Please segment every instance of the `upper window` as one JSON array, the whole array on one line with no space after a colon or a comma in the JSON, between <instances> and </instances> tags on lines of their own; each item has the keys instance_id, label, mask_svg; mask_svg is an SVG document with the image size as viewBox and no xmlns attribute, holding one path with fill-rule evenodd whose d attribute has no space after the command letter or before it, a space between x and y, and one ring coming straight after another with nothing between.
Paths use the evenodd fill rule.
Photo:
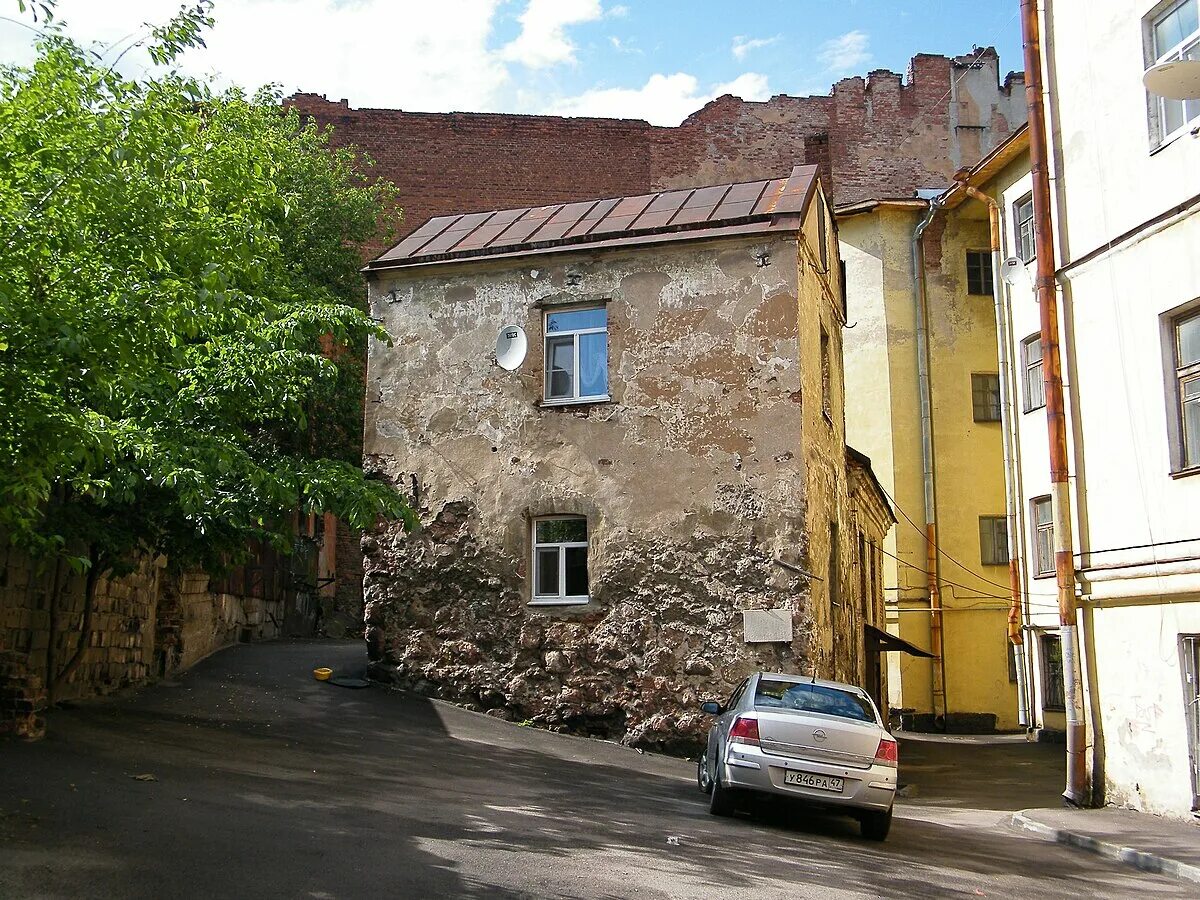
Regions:
<instances>
[{"instance_id":1,"label":"upper window","mask_svg":"<svg viewBox=\"0 0 1200 900\"><path fill-rule=\"evenodd\" d=\"M1200 466L1200 312L1194 312L1175 320L1173 325L1177 395L1179 404L1180 442L1180 457L1181 468L1190 468Z\"/></svg>"},{"instance_id":2,"label":"upper window","mask_svg":"<svg viewBox=\"0 0 1200 900\"><path fill-rule=\"evenodd\" d=\"M545 320L545 398L547 402L566 403L608 400L608 348L607 311L604 307L547 312Z\"/></svg>"},{"instance_id":3,"label":"upper window","mask_svg":"<svg viewBox=\"0 0 1200 900\"><path fill-rule=\"evenodd\" d=\"M1009 561L1007 522L1007 516L980 516L979 520L981 565L1007 565Z\"/></svg>"},{"instance_id":4,"label":"upper window","mask_svg":"<svg viewBox=\"0 0 1200 900\"><path fill-rule=\"evenodd\" d=\"M972 385L973 417L975 422L998 422L1001 418L1001 396L999 375L992 373L973 373L971 377Z\"/></svg>"},{"instance_id":5,"label":"upper window","mask_svg":"<svg viewBox=\"0 0 1200 900\"><path fill-rule=\"evenodd\" d=\"M533 565L534 581L532 604L583 604L589 602L588 559L588 528L586 518L575 516L558 516L535 519L534 526Z\"/></svg>"},{"instance_id":6,"label":"upper window","mask_svg":"<svg viewBox=\"0 0 1200 900\"><path fill-rule=\"evenodd\" d=\"M1040 335L1035 335L1022 342L1022 353L1024 372L1024 411L1029 412L1045 406L1045 389L1043 369L1043 354Z\"/></svg>"},{"instance_id":7,"label":"upper window","mask_svg":"<svg viewBox=\"0 0 1200 900\"><path fill-rule=\"evenodd\" d=\"M992 256L990 251L970 251L966 252L967 278L968 295L993 296L993 279Z\"/></svg>"},{"instance_id":8,"label":"upper window","mask_svg":"<svg viewBox=\"0 0 1200 900\"><path fill-rule=\"evenodd\" d=\"M1150 21L1150 26L1155 64L1182 59L1200 59L1200 0L1181 0L1168 6ZM1200 99L1178 100L1154 97L1158 105L1159 127L1159 142L1163 143L1185 130L1200 119Z\"/></svg>"},{"instance_id":9,"label":"upper window","mask_svg":"<svg viewBox=\"0 0 1200 900\"><path fill-rule=\"evenodd\" d=\"M1035 259L1036 251L1034 237L1034 219L1032 193L1014 203L1013 218L1016 230L1016 253L1023 262L1027 263Z\"/></svg>"},{"instance_id":10,"label":"upper window","mask_svg":"<svg viewBox=\"0 0 1200 900\"><path fill-rule=\"evenodd\" d=\"M1051 497L1035 498L1031 504L1035 528L1034 537L1034 577L1055 575L1053 508Z\"/></svg>"}]
</instances>

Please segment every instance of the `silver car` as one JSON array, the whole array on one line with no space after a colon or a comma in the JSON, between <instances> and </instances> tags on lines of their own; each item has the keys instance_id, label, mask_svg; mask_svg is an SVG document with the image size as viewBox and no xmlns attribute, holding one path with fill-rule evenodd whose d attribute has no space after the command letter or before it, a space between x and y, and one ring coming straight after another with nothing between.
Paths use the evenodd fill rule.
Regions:
<instances>
[{"instance_id":1,"label":"silver car","mask_svg":"<svg viewBox=\"0 0 1200 900\"><path fill-rule=\"evenodd\" d=\"M859 819L863 837L883 841L889 832L896 789L898 757L897 742L884 726L875 704L863 690L851 685L796 675L757 673L743 681L724 706L715 702L702 703L701 710L717 717L698 765L698 787L710 795L710 812L723 817L732 814L740 794L754 792L785 797L815 805L847 811Z\"/></svg>"}]
</instances>

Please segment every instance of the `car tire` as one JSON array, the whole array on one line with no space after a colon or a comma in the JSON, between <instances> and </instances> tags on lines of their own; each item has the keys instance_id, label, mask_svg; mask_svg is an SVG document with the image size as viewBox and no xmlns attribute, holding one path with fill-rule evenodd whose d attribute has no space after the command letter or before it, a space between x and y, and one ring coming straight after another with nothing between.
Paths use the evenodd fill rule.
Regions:
<instances>
[{"instance_id":1,"label":"car tire","mask_svg":"<svg viewBox=\"0 0 1200 900\"><path fill-rule=\"evenodd\" d=\"M708 766L707 753L703 753L700 757L697 764L697 782L699 790L703 793L707 794L711 794L713 789L713 783L708 771Z\"/></svg>"},{"instance_id":2,"label":"car tire","mask_svg":"<svg viewBox=\"0 0 1200 900\"><path fill-rule=\"evenodd\" d=\"M710 794L709 810L712 815L723 817L732 816L735 810L736 795L733 790L722 785L719 776L712 781L712 786Z\"/></svg>"},{"instance_id":3,"label":"car tire","mask_svg":"<svg viewBox=\"0 0 1200 900\"><path fill-rule=\"evenodd\" d=\"M889 808L886 812L868 812L861 814L860 819L862 836L867 839L877 841L884 841L889 833L893 816L892 809Z\"/></svg>"}]
</instances>

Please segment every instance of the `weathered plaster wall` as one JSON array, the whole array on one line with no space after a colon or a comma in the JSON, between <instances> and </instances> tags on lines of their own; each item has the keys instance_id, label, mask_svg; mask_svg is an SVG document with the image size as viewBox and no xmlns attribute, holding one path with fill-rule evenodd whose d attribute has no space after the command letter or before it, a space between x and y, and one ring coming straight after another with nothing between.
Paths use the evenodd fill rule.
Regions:
<instances>
[{"instance_id":1,"label":"weathered plaster wall","mask_svg":"<svg viewBox=\"0 0 1200 900\"><path fill-rule=\"evenodd\" d=\"M840 418L809 435L821 409L817 302L829 301L807 261L798 266L795 234L780 238L737 239L454 265L378 277L371 291L372 311L395 338L395 346L371 345L365 444L368 464L412 497L424 527L410 536L393 527L365 537L367 621L398 678L410 685L501 715L663 747L692 739L708 726L695 708L700 699L724 694L752 669L822 670L830 641L810 604L814 592L807 580L771 562L776 555L807 569L827 564L807 524L843 514L831 505L845 481ZM553 304L607 303L611 402L575 407L541 407L543 312ZM577 607L530 607L529 565L531 517L568 513L588 516L591 602ZM746 645L742 639L741 609L791 608L796 636L791 644ZM532 349L519 371L504 373L489 354L501 324L522 324ZM754 250L770 253L770 266L757 266Z\"/></svg>"}]
</instances>

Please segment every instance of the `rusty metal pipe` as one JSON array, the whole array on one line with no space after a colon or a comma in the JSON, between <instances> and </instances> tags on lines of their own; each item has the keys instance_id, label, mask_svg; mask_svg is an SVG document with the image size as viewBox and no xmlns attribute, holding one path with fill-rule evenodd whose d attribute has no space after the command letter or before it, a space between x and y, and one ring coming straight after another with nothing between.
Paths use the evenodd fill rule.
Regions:
<instances>
[{"instance_id":1,"label":"rusty metal pipe","mask_svg":"<svg viewBox=\"0 0 1200 900\"><path fill-rule=\"evenodd\" d=\"M1086 806L1091 799L1086 760L1086 729L1084 719L1074 564L1071 504L1068 479L1068 453L1059 336L1048 147L1043 96L1040 27L1036 0L1021 0L1021 10L1033 188L1034 238L1036 256L1036 292L1039 306L1052 491L1052 511L1067 728L1065 800L1071 805Z\"/></svg>"}]
</instances>

